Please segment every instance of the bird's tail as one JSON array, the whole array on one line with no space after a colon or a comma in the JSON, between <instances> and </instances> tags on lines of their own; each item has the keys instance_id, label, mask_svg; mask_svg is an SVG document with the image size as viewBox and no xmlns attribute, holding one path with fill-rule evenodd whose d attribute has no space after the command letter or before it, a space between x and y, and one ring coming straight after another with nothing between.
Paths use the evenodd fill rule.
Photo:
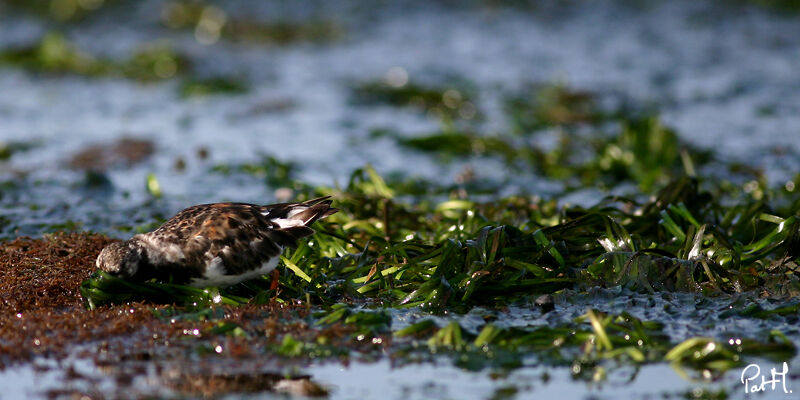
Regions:
<instances>
[{"instance_id":1,"label":"bird's tail","mask_svg":"<svg viewBox=\"0 0 800 400\"><path fill-rule=\"evenodd\" d=\"M298 203L286 203L267 205L263 206L261 211L273 224L278 226L272 232L271 238L282 245L294 246L296 240L313 234L314 230L309 227L316 221L336 213L339 210L331 207L332 200L330 200L330 196L325 196Z\"/></svg>"}]
</instances>

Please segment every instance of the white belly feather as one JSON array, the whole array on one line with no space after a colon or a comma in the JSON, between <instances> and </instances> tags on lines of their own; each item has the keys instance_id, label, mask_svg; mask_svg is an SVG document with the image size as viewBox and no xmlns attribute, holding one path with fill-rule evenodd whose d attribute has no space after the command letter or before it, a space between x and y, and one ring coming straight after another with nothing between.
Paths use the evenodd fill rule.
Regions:
<instances>
[{"instance_id":1,"label":"white belly feather","mask_svg":"<svg viewBox=\"0 0 800 400\"><path fill-rule=\"evenodd\" d=\"M229 286L245 280L252 279L267 274L275 269L279 261L279 257L275 256L262 264L259 268L236 275L227 275L222 260L218 257L213 258L207 266L202 278L194 278L190 283L191 286L199 287L214 286Z\"/></svg>"}]
</instances>

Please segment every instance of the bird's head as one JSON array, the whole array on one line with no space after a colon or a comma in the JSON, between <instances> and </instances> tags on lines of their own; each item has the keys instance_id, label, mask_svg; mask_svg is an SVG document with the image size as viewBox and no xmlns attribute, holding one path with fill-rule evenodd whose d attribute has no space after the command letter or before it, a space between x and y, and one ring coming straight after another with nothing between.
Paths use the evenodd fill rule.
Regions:
<instances>
[{"instance_id":1,"label":"bird's head","mask_svg":"<svg viewBox=\"0 0 800 400\"><path fill-rule=\"evenodd\" d=\"M113 243L105 247L101 252L96 261L97 268L113 275L128 278L133 277L137 272L144 253L143 248L133 241L126 241Z\"/></svg>"}]
</instances>

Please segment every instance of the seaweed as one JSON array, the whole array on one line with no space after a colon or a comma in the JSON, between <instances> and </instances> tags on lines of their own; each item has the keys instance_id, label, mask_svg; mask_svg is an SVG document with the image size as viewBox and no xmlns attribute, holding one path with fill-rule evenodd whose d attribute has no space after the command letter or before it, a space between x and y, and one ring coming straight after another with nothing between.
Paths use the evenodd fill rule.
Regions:
<instances>
[{"instance_id":1,"label":"seaweed","mask_svg":"<svg viewBox=\"0 0 800 400\"><path fill-rule=\"evenodd\" d=\"M201 79L188 79L183 81L179 89L180 96L185 98L196 97L200 97L212 95L236 95L248 92L248 86L242 80L222 76Z\"/></svg>"},{"instance_id":2,"label":"seaweed","mask_svg":"<svg viewBox=\"0 0 800 400\"><path fill-rule=\"evenodd\" d=\"M175 1L165 4L162 13L162 23L169 28L193 30L196 39L202 44L213 44L221 38L238 42L275 44L280 45L286 45L300 41L309 41L316 42L336 40L344 36L344 28L334 20L324 19L260 21L247 16L231 14L222 8L205 2L187 1Z\"/></svg>"},{"instance_id":3,"label":"seaweed","mask_svg":"<svg viewBox=\"0 0 800 400\"><path fill-rule=\"evenodd\" d=\"M55 31L44 34L35 45L6 49L0 52L0 64L16 66L39 74L60 75L69 74L90 77L122 77L143 82L156 81L171 78L176 75L186 73L191 67L191 63L187 57L174 51L169 45L159 42L143 46L135 51L128 60L118 61L97 57L80 50L61 33Z\"/></svg>"},{"instance_id":4,"label":"seaweed","mask_svg":"<svg viewBox=\"0 0 800 400\"><path fill-rule=\"evenodd\" d=\"M481 115L476 106L477 101L475 92L466 83L459 83L447 86L427 86L411 82L398 83L391 80L383 81L378 80L354 84L351 88L351 100L354 104L366 106L384 104L393 106L413 108L441 118L447 121L480 119Z\"/></svg>"}]
</instances>

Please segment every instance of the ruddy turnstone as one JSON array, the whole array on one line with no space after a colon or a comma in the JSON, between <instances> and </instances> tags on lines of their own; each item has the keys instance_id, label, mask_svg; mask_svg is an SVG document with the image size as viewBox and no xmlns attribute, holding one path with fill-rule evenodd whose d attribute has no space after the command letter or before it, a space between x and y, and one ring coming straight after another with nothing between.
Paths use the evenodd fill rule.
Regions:
<instances>
[{"instance_id":1,"label":"ruddy turnstone","mask_svg":"<svg viewBox=\"0 0 800 400\"><path fill-rule=\"evenodd\" d=\"M309 226L318 219L324 218L338 211L331 207L330 195L298 203L286 203L266 205L258 205L243 203L221 203L198 205L183 210L152 232L134 235L130 240L114 243L104 248L97 259L96 264L99 269L114 275L135 280L146 280L154 278L160 281L185 284L197 287L214 286L226 286L269 273L277 266L280 254L286 246L294 247L298 239L309 236L315 232Z\"/></svg>"}]
</instances>

